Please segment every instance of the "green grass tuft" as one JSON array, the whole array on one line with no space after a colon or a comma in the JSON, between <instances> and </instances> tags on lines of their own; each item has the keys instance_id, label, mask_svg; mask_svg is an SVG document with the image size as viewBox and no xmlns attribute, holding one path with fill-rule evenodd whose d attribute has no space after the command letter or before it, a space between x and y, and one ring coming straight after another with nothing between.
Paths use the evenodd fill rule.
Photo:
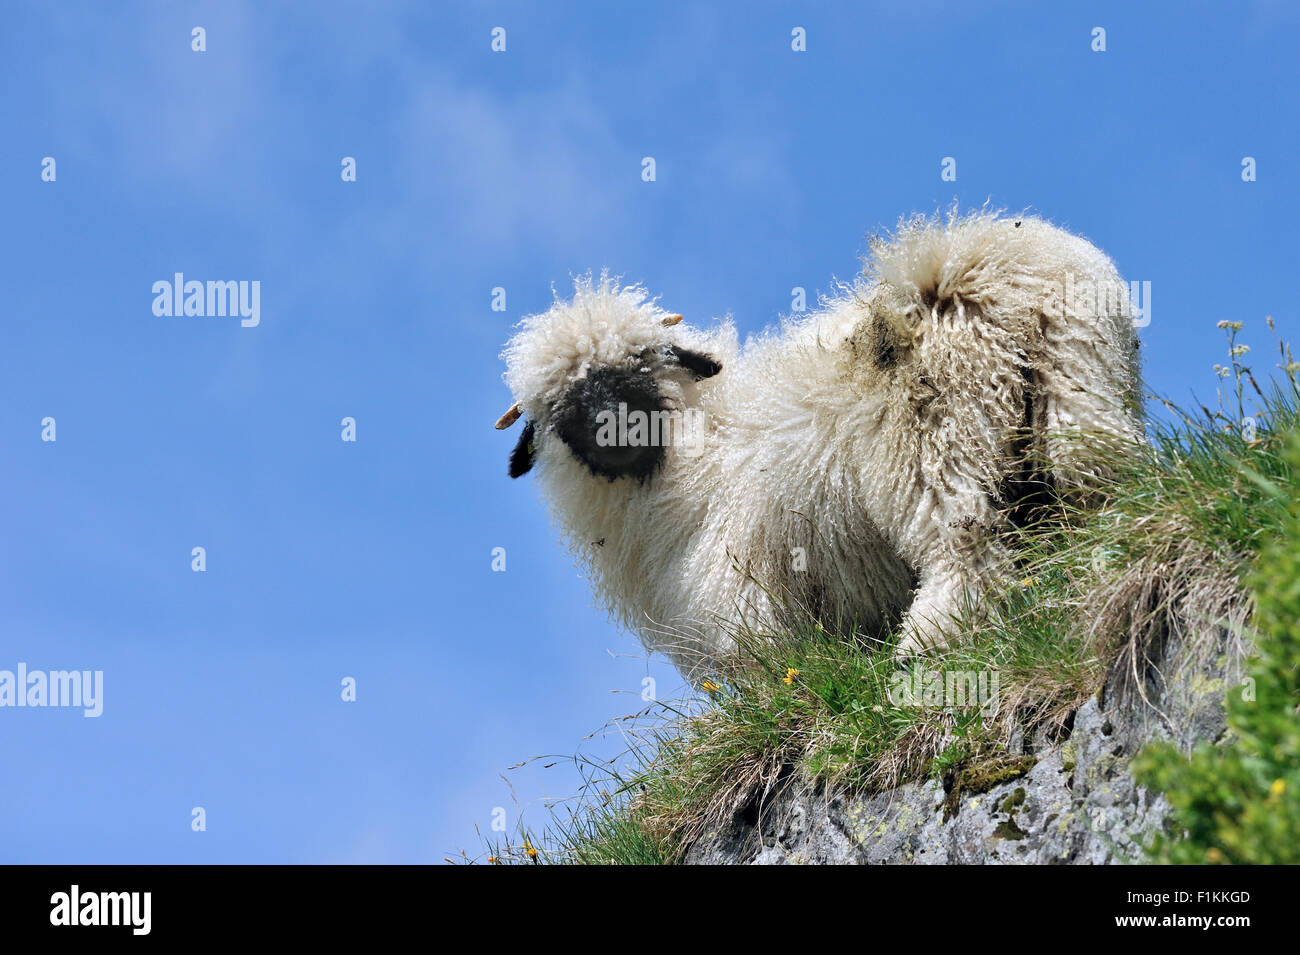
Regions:
<instances>
[{"instance_id":1,"label":"green grass tuft","mask_svg":"<svg viewBox=\"0 0 1300 955\"><path fill-rule=\"evenodd\" d=\"M1172 834L1158 834L1149 849L1156 861L1191 864L1300 864L1300 574L1300 497L1293 486L1271 485L1276 501L1289 503L1289 512L1278 537L1261 552L1251 579L1257 602L1254 625L1257 654L1250 662L1245 679L1227 694L1227 722L1233 740L1227 745L1200 744L1189 757L1167 743L1147 747L1134 766L1138 781L1164 792L1175 810ZM1292 436L1289 460L1295 472L1300 472L1300 433Z\"/></svg>"}]
</instances>

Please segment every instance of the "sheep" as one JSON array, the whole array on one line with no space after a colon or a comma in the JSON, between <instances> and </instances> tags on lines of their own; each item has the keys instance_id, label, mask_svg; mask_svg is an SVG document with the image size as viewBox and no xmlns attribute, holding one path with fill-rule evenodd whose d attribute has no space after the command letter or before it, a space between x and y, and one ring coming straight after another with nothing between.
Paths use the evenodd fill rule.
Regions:
<instances>
[{"instance_id":1,"label":"sheep","mask_svg":"<svg viewBox=\"0 0 1300 955\"><path fill-rule=\"evenodd\" d=\"M977 613L988 590L1007 581L1013 557L1004 532L1062 494L1087 504L1112 473L1110 462L1142 441L1137 342L1127 291L1108 256L1086 241L1035 217L1012 219L982 210L944 218L915 217L871 241L867 266L851 285L842 284L810 314L740 344L729 318L708 330L681 323L640 285L622 285L606 273L576 278L573 298L523 320L502 353L505 381L517 400L496 427L526 421L508 468L512 478L536 469L553 516L609 612L690 677L736 658L738 632L772 632L796 609L844 632L897 634L899 657L943 651L960 615Z\"/></svg>"}]
</instances>

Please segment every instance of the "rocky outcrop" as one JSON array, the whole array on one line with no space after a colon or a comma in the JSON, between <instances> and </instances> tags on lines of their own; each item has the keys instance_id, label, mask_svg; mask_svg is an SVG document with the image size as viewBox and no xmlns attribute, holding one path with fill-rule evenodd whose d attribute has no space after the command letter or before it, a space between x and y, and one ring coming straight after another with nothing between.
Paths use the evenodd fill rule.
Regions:
<instances>
[{"instance_id":1,"label":"rocky outcrop","mask_svg":"<svg viewBox=\"0 0 1300 955\"><path fill-rule=\"evenodd\" d=\"M693 864L904 863L1048 864L1053 863L1109 864L1141 860L1144 837L1164 824L1170 810L1164 798L1137 785L1130 772L1130 760L1149 740L1172 739L1185 749L1202 740L1218 741L1226 731L1223 698L1240 673L1239 641L1227 630L1217 630L1192 640L1168 639L1148 652L1146 672L1139 675L1146 693L1134 692L1131 677L1116 671L1100 692L1077 710L1066 734L1055 741L1029 740L1017 744L1010 753L974 767L964 780L913 782L873 796L831 791L792 780L760 807L751 807L719 831L707 834L690 849L685 860Z\"/></svg>"}]
</instances>

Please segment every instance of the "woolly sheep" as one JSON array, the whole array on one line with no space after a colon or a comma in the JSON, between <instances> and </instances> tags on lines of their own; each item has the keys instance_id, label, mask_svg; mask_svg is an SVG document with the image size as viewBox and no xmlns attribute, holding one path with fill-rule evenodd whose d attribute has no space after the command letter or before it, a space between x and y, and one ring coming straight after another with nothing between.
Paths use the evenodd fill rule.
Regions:
<instances>
[{"instance_id":1,"label":"woolly sheep","mask_svg":"<svg viewBox=\"0 0 1300 955\"><path fill-rule=\"evenodd\" d=\"M526 428L509 460L512 478L535 468L555 520L608 610L690 677L733 656L739 627L763 633L798 608L837 628L900 635L897 653L905 656L945 648L954 616L977 611L982 594L1005 579L1011 557L1002 532L1049 491L1086 498L1108 474L1102 453L1141 441L1136 340L1126 288L1110 260L1090 243L1032 216L1016 220L982 212L902 221L894 234L873 240L867 270L808 315L739 345L729 320L708 331L680 323L637 285L623 286L606 274L576 279L574 297L523 321L502 355L515 404L496 426L503 429L523 415Z\"/></svg>"}]
</instances>

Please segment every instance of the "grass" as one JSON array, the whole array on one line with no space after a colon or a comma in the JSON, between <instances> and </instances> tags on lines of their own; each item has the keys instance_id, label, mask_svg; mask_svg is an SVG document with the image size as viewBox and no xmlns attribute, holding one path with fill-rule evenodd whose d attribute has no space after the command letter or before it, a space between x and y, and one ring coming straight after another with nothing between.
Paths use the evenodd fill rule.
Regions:
<instances>
[{"instance_id":1,"label":"grass","mask_svg":"<svg viewBox=\"0 0 1300 955\"><path fill-rule=\"evenodd\" d=\"M1174 809L1166 830L1154 833L1147 850L1155 861L1188 864L1300 864L1300 499L1277 488L1277 494L1289 504L1289 523L1258 557L1251 582L1257 605L1251 629L1255 649L1242 680L1227 696L1226 719L1231 746L1200 742L1189 754L1164 741L1147 745L1132 767L1138 782L1164 793ZM1300 471L1300 436L1291 437L1291 466Z\"/></svg>"},{"instance_id":2,"label":"grass","mask_svg":"<svg viewBox=\"0 0 1300 955\"><path fill-rule=\"evenodd\" d=\"M693 842L743 811L757 812L775 788L791 777L861 793L879 792L914 779L941 778L950 794L978 790L1026 769L1014 743L1022 736L1049 742L1067 730L1074 712L1113 675L1127 692L1144 693L1149 648L1171 631L1193 636L1217 623L1240 635L1253 604L1242 583L1264 545L1288 526L1287 504L1300 490L1285 444L1297 427L1297 366L1286 343L1279 344L1281 375L1261 389L1236 338L1240 323L1220 323L1228 338L1230 364L1217 367L1219 406L1188 413L1164 401L1172 419L1149 425L1150 449L1115 466L1116 480L1086 508L1062 502L1037 524L1009 532L1019 561L1014 581L988 599L985 613L966 617L954 648L917 670L900 672L888 645L859 634L829 634L811 617L781 633L737 633L746 659L702 685L698 696L677 704L656 704L611 726L629 745L613 763L580 760L586 782L574 800L553 807L546 828L488 842L485 858L495 863L661 864L678 862ZM955 705L940 692L947 685L974 693L977 705Z\"/></svg>"}]
</instances>

